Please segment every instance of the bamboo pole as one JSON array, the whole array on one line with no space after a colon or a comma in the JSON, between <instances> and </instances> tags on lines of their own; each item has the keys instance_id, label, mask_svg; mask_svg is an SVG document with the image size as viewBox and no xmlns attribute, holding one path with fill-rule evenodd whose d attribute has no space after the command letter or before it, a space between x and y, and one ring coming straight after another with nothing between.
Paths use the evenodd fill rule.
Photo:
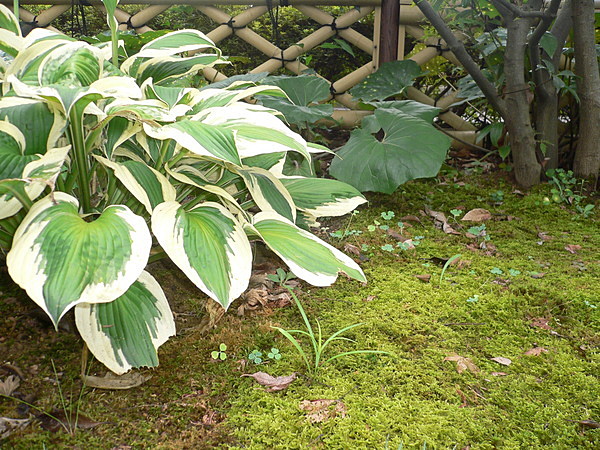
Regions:
<instances>
[{"instance_id":1,"label":"bamboo pole","mask_svg":"<svg viewBox=\"0 0 600 450\"><path fill-rule=\"evenodd\" d=\"M37 17L29 11L23 8L19 8L20 19L25 22L34 22L36 19L39 25L39 26L47 29L53 31L60 33L60 31L54 27L48 25L49 23L65 11L71 8L68 4L68 8L52 17L54 13L58 12L58 9L53 12L49 14L43 19L46 23L42 26L42 14L46 13L46 12L51 10L52 8L47 9Z\"/></svg>"},{"instance_id":2,"label":"bamboo pole","mask_svg":"<svg viewBox=\"0 0 600 450\"><path fill-rule=\"evenodd\" d=\"M231 22L234 27L244 27L264 14L268 12L268 8L264 6L256 6L247 9L235 17L230 16L221 9L211 6L198 6L195 8L208 17L216 21L221 23L218 27L206 34L213 42L217 43L239 31L239 29L235 30L226 23Z\"/></svg>"},{"instance_id":3,"label":"bamboo pole","mask_svg":"<svg viewBox=\"0 0 600 450\"><path fill-rule=\"evenodd\" d=\"M123 31L127 29L127 24L132 16L126 12L116 7L114 15L119 23L119 29ZM97 5L99 4L93 4L92 6L106 15L106 10L103 4ZM142 26L142 27L136 30L136 32L142 33L153 30L150 27L146 26Z\"/></svg>"},{"instance_id":4,"label":"bamboo pole","mask_svg":"<svg viewBox=\"0 0 600 450\"><path fill-rule=\"evenodd\" d=\"M379 56L379 47L381 27L381 8L375 8L374 22L373 35L373 66L375 71L380 65Z\"/></svg>"},{"instance_id":5,"label":"bamboo pole","mask_svg":"<svg viewBox=\"0 0 600 450\"><path fill-rule=\"evenodd\" d=\"M339 6L370 6L375 7L381 5L381 0L288 0L273 0L269 2L266 0L176 0L168 6L177 5L188 5L197 6L202 5L206 6L221 5L239 5L266 6L270 3L273 7L280 6L313 5L328 6L332 5ZM20 5L37 5L41 4L46 5L72 5L74 0L20 0ZM119 5L164 5L166 0L120 0ZM83 3L94 6L102 4L101 0L75 0L75 4ZM13 7L13 0L0 0L0 3Z\"/></svg>"},{"instance_id":6,"label":"bamboo pole","mask_svg":"<svg viewBox=\"0 0 600 450\"><path fill-rule=\"evenodd\" d=\"M405 47L406 35L406 26L404 25L400 25L398 29L398 44L397 59L399 60L403 60L404 58Z\"/></svg>"},{"instance_id":7,"label":"bamboo pole","mask_svg":"<svg viewBox=\"0 0 600 450\"><path fill-rule=\"evenodd\" d=\"M439 115L439 117L445 122L456 130L467 131L471 131L476 129L476 127L459 116L452 112L448 111ZM408 98L430 106L436 106L435 100L413 87L409 87L406 92Z\"/></svg>"},{"instance_id":8,"label":"bamboo pole","mask_svg":"<svg viewBox=\"0 0 600 450\"><path fill-rule=\"evenodd\" d=\"M137 31L142 29L142 27L150 29L145 25L158 15L170 8L173 5L167 4L163 5L153 5L143 9L132 16L130 16L129 23L133 30Z\"/></svg>"},{"instance_id":9,"label":"bamboo pole","mask_svg":"<svg viewBox=\"0 0 600 450\"><path fill-rule=\"evenodd\" d=\"M348 28L350 29L337 30L338 35L356 47L360 49L369 55L373 55L373 41L364 36L355 30ZM302 6L300 5L295 8L308 17L323 25L327 25L332 24L335 19L333 16L318 8L311 6Z\"/></svg>"}]
</instances>

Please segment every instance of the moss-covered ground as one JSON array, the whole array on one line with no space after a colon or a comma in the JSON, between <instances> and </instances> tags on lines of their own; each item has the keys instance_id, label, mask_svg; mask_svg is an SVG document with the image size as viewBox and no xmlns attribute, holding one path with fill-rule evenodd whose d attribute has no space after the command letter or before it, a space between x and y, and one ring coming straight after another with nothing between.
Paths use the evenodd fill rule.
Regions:
<instances>
[{"instance_id":1,"label":"moss-covered ground","mask_svg":"<svg viewBox=\"0 0 600 450\"><path fill-rule=\"evenodd\" d=\"M534 448L600 448L600 390L600 239L597 216L582 218L569 206L543 202L550 189L544 184L523 196L500 178L463 176L443 183L436 180L409 183L392 196L373 195L359 214L327 223L322 236L340 248L360 250L359 260L369 280L366 285L342 278L330 288L320 289L303 285L298 294L311 320L319 320L325 336L353 323L364 323L344 334L357 342L336 342L329 354L362 348L387 351L390 355L356 355L334 360L320 369L317 378L300 376L285 391L267 392L251 379L239 375L260 370L278 376L297 372L307 375L301 356L271 325L292 329L303 325L297 308L264 309L238 318L234 308L209 333L201 335L195 327L202 312L201 295L181 277L158 266L153 272L168 283L181 334L160 348L161 366L144 372L153 377L140 387L125 391L82 390L78 375L81 341L69 332L56 333L32 315L34 308L1 272L0 330L0 363L18 367L25 375L19 391L37 396L32 402L40 409L61 408L61 399L94 420L107 423L73 433L44 431L36 422L1 443L1 448L210 448L293 449L316 448L345 449L451 448L489 449ZM493 216L485 223L485 233L465 235L469 227L482 224L461 222L461 214L474 208L486 208ZM299 407L303 400L336 399L320 423ZM283 359L258 366L246 360L250 350L268 351L272 347L279 348ZM437 228L425 208L445 213L457 234L448 234ZM17 417L17 402L0 398L0 416ZM220 363L212 360L209 353L225 342L228 358ZM420 243L413 249L399 249L398 233ZM442 275L444 261L460 253ZM508 366L492 360L499 357L511 359ZM349 236L340 239L329 234L339 230ZM397 233L395 239L382 225Z\"/></svg>"}]
</instances>

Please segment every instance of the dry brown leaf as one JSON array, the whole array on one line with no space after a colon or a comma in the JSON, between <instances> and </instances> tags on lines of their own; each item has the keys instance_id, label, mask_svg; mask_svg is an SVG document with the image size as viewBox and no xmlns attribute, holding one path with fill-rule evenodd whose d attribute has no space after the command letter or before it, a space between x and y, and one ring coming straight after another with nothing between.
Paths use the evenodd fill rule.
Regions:
<instances>
[{"instance_id":1,"label":"dry brown leaf","mask_svg":"<svg viewBox=\"0 0 600 450\"><path fill-rule=\"evenodd\" d=\"M18 388L20 384L20 379L14 375L9 375L4 381L0 380L0 395L11 396Z\"/></svg>"},{"instance_id":2,"label":"dry brown leaf","mask_svg":"<svg viewBox=\"0 0 600 450\"><path fill-rule=\"evenodd\" d=\"M598 428L600 428L600 423L597 422L592 420L571 420L567 419L567 421L577 423L585 427L597 429Z\"/></svg>"},{"instance_id":3,"label":"dry brown leaf","mask_svg":"<svg viewBox=\"0 0 600 450\"><path fill-rule=\"evenodd\" d=\"M295 372L290 375L286 376L274 377L264 372L258 372L251 374L242 374L241 377L252 377L257 382L261 385L267 387L266 392L274 392L282 390L286 388L297 378L297 374Z\"/></svg>"},{"instance_id":4,"label":"dry brown leaf","mask_svg":"<svg viewBox=\"0 0 600 450\"><path fill-rule=\"evenodd\" d=\"M463 221L482 222L491 219L492 217L491 213L487 210L482 208L477 208L467 212L461 219Z\"/></svg>"},{"instance_id":5,"label":"dry brown leaf","mask_svg":"<svg viewBox=\"0 0 600 450\"><path fill-rule=\"evenodd\" d=\"M31 421L31 419L16 419L4 417L0 417L0 440L6 439L13 433L23 428L28 425Z\"/></svg>"},{"instance_id":6,"label":"dry brown leaf","mask_svg":"<svg viewBox=\"0 0 600 450\"><path fill-rule=\"evenodd\" d=\"M548 232L546 232L541 231L537 233L537 237L541 240L537 243L541 246L544 242L549 241L553 239L554 238L546 233Z\"/></svg>"},{"instance_id":7,"label":"dry brown leaf","mask_svg":"<svg viewBox=\"0 0 600 450\"><path fill-rule=\"evenodd\" d=\"M349 243L345 243L344 246L344 252L353 254L357 256L360 256L361 252L359 248L358 247L354 245Z\"/></svg>"},{"instance_id":8,"label":"dry brown leaf","mask_svg":"<svg viewBox=\"0 0 600 450\"><path fill-rule=\"evenodd\" d=\"M573 244L569 244L564 247L568 252L572 254L576 254L578 251L582 249L583 248L579 245Z\"/></svg>"},{"instance_id":9,"label":"dry brown leaf","mask_svg":"<svg viewBox=\"0 0 600 450\"><path fill-rule=\"evenodd\" d=\"M415 275L416 278L425 283L429 283L431 278L431 274L424 274L422 275Z\"/></svg>"},{"instance_id":10,"label":"dry brown leaf","mask_svg":"<svg viewBox=\"0 0 600 450\"><path fill-rule=\"evenodd\" d=\"M433 218L434 218L434 220L442 223L446 223L447 219L444 213L432 210L431 210L427 208L425 210L426 214Z\"/></svg>"},{"instance_id":11,"label":"dry brown leaf","mask_svg":"<svg viewBox=\"0 0 600 450\"><path fill-rule=\"evenodd\" d=\"M508 359L510 358L500 357L494 357L496 358L491 358L491 360L505 366L508 366L512 364L512 360Z\"/></svg>"},{"instance_id":12,"label":"dry brown leaf","mask_svg":"<svg viewBox=\"0 0 600 450\"><path fill-rule=\"evenodd\" d=\"M401 242L403 242L408 238L406 238L399 233L391 229L388 229L387 232L388 235L394 239Z\"/></svg>"},{"instance_id":13,"label":"dry brown leaf","mask_svg":"<svg viewBox=\"0 0 600 450\"><path fill-rule=\"evenodd\" d=\"M421 222L420 218L414 215L408 215L401 217L399 220L403 222L409 221L413 221L421 223Z\"/></svg>"},{"instance_id":14,"label":"dry brown leaf","mask_svg":"<svg viewBox=\"0 0 600 450\"><path fill-rule=\"evenodd\" d=\"M300 402L299 408L302 410L307 412L306 417L310 423L321 423L338 416L338 415L343 418L346 416L346 406L341 400L319 399L317 400L304 400Z\"/></svg>"},{"instance_id":15,"label":"dry brown leaf","mask_svg":"<svg viewBox=\"0 0 600 450\"><path fill-rule=\"evenodd\" d=\"M507 373L503 372L491 372L491 375L494 376L507 376Z\"/></svg>"},{"instance_id":16,"label":"dry brown leaf","mask_svg":"<svg viewBox=\"0 0 600 450\"><path fill-rule=\"evenodd\" d=\"M552 327L548 325L548 322L552 319L540 317L538 318L533 318L531 324L530 322L530 327L536 327L541 328L547 330L552 330Z\"/></svg>"},{"instance_id":17,"label":"dry brown leaf","mask_svg":"<svg viewBox=\"0 0 600 450\"><path fill-rule=\"evenodd\" d=\"M292 305L290 292L286 291L287 292L281 292L276 294L272 294L268 296L269 306L273 308L282 308L287 306ZM294 280L289 280L292 281Z\"/></svg>"},{"instance_id":18,"label":"dry brown leaf","mask_svg":"<svg viewBox=\"0 0 600 450\"><path fill-rule=\"evenodd\" d=\"M449 225L448 222L443 222L442 225L442 231L447 234L449 234L460 235L461 233L453 229L452 226Z\"/></svg>"},{"instance_id":19,"label":"dry brown leaf","mask_svg":"<svg viewBox=\"0 0 600 450\"><path fill-rule=\"evenodd\" d=\"M548 350L542 347L535 347L525 352L524 354L528 356L539 356L543 353L547 353L549 351Z\"/></svg>"},{"instance_id":20,"label":"dry brown leaf","mask_svg":"<svg viewBox=\"0 0 600 450\"><path fill-rule=\"evenodd\" d=\"M377 296L375 295L371 295L367 296L364 300L363 298L363 301L368 302L370 302L377 298Z\"/></svg>"},{"instance_id":21,"label":"dry brown leaf","mask_svg":"<svg viewBox=\"0 0 600 450\"><path fill-rule=\"evenodd\" d=\"M244 315L245 311L252 311L260 308L265 306L268 302L268 293L267 289L263 287L264 288L254 288L247 291L242 295L243 303L238 307L237 311L237 315L242 316Z\"/></svg>"},{"instance_id":22,"label":"dry brown leaf","mask_svg":"<svg viewBox=\"0 0 600 450\"><path fill-rule=\"evenodd\" d=\"M479 368L468 358L454 354L444 358L444 361L454 361L457 365L456 369L459 374L467 370L473 373L479 372Z\"/></svg>"},{"instance_id":23,"label":"dry brown leaf","mask_svg":"<svg viewBox=\"0 0 600 450\"><path fill-rule=\"evenodd\" d=\"M130 372L123 375L116 375L111 372L107 372L104 377L86 375L82 375L83 383L89 387L101 389L114 390L125 390L139 386L153 377L150 375L144 375L138 372Z\"/></svg>"}]
</instances>

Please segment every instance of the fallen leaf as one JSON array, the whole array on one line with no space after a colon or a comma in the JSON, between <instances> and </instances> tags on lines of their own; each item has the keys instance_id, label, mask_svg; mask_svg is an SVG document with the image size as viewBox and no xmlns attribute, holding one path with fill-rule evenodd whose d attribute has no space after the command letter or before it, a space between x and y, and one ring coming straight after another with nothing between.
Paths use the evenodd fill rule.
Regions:
<instances>
[{"instance_id":1,"label":"fallen leaf","mask_svg":"<svg viewBox=\"0 0 600 450\"><path fill-rule=\"evenodd\" d=\"M456 388L457 393L458 393L461 398L462 402L459 408L463 408L468 406L468 403L466 395L458 388Z\"/></svg>"},{"instance_id":2,"label":"fallen leaf","mask_svg":"<svg viewBox=\"0 0 600 450\"><path fill-rule=\"evenodd\" d=\"M539 318L533 318L531 324L530 322L530 327L536 327L541 328L547 330L552 330L552 327L548 325L548 322L552 319L541 317L537 317Z\"/></svg>"},{"instance_id":3,"label":"fallen leaf","mask_svg":"<svg viewBox=\"0 0 600 450\"><path fill-rule=\"evenodd\" d=\"M23 428L28 425L31 421L31 419L16 419L4 417L0 417L0 440L6 439L13 433Z\"/></svg>"},{"instance_id":4,"label":"fallen leaf","mask_svg":"<svg viewBox=\"0 0 600 450\"><path fill-rule=\"evenodd\" d=\"M509 358L501 357L494 357L496 358L491 358L491 360L505 366L508 366L513 363L512 362Z\"/></svg>"},{"instance_id":5,"label":"fallen leaf","mask_svg":"<svg viewBox=\"0 0 600 450\"><path fill-rule=\"evenodd\" d=\"M535 279L539 279L543 278L546 274L547 273L541 272L530 272L530 274L531 278Z\"/></svg>"},{"instance_id":6,"label":"fallen leaf","mask_svg":"<svg viewBox=\"0 0 600 450\"><path fill-rule=\"evenodd\" d=\"M297 378L297 374L295 372L290 375L286 376L274 377L264 372L258 372L251 374L242 374L241 377L252 377L257 382L261 385L267 387L266 392L274 392L282 390L286 388Z\"/></svg>"},{"instance_id":7,"label":"fallen leaf","mask_svg":"<svg viewBox=\"0 0 600 450\"><path fill-rule=\"evenodd\" d=\"M524 354L528 356L540 356L541 353L546 353L549 351L548 350L542 347L535 347L525 352Z\"/></svg>"},{"instance_id":8,"label":"fallen leaf","mask_svg":"<svg viewBox=\"0 0 600 450\"><path fill-rule=\"evenodd\" d=\"M494 376L507 376L507 373L501 372L491 372L491 375Z\"/></svg>"},{"instance_id":9,"label":"fallen leaf","mask_svg":"<svg viewBox=\"0 0 600 450\"><path fill-rule=\"evenodd\" d=\"M546 233L548 232L545 232L541 231L537 233L537 237L541 240L536 243L539 245L543 245L543 243L549 241L553 239L554 238Z\"/></svg>"},{"instance_id":10,"label":"fallen leaf","mask_svg":"<svg viewBox=\"0 0 600 450\"><path fill-rule=\"evenodd\" d=\"M86 375L82 375L83 383L89 387L101 389L114 390L124 390L133 388L139 386L151 378L151 375L144 375L138 372L130 372L123 375L116 375L111 372L107 372L104 377Z\"/></svg>"},{"instance_id":11,"label":"fallen leaf","mask_svg":"<svg viewBox=\"0 0 600 450\"><path fill-rule=\"evenodd\" d=\"M243 303L238 307L237 312L237 316L243 316L246 311L253 311L260 308L264 307L268 302L268 293L267 289L263 287L264 288L254 288L247 291L242 295Z\"/></svg>"},{"instance_id":12,"label":"fallen leaf","mask_svg":"<svg viewBox=\"0 0 600 450\"><path fill-rule=\"evenodd\" d=\"M600 423L590 420L574 420L566 419L566 420L571 422L578 423L583 426L586 427L593 428L595 429L600 428Z\"/></svg>"},{"instance_id":13,"label":"fallen leaf","mask_svg":"<svg viewBox=\"0 0 600 450\"><path fill-rule=\"evenodd\" d=\"M482 222L491 219L492 217L491 213L487 209L477 208L472 210L471 210L464 215L461 219L463 221Z\"/></svg>"},{"instance_id":14,"label":"fallen leaf","mask_svg":"<svg viewBox=\"0 0 600 450\"><path fill-rule=\"evenodd\" d=\"M63 410L55 409L48 413L42 413L35 418L40 421L41 427L48 431L56 432L62 429L63 430L71 432L77 428L84 429L92 429L99 425L109 423L107 422L97 422L92 420L88 417L80 413L71 412L67 413Z\"/></svg>"},{"instance_id":15,"label":"fallen leaf","mask_svg":"<svg viewBox=\"0 0 600 450\"><path fill-rule=\"evenodd\" d=\"M13 393L20 385L20 381L18 377L14 375L9 375L4 381L0 380L0 395L11 396Z\"/></svg>"},{"instance_id":16,"label":"fallen leaf","mask_svg":"<svg viewBox=\"0 0 600 450\"><path fill-rule=\"evenodd\" d=\"M414 215L408 215L401 217L399 220L403 222L408 221L413 221L421 223L421 219Z\"/></svg>"},{"instance_id":17,"label":"fallen leaf","mask_svg":"<svg viewBox=\"0 0 600 450\"><path fill-rule=\"evenodd\" d=\"M444 222L443 224L442 222L442 231L447 234L449 234L460 235L461 233L453 229L452 226L449 225L448 222Z\"/></svg>"},{"instance_id":18,"label":"fallen leaf","mask_svg":"<svg viewBox=\"0 0 600 450\"><path fill-rule=\"evenodd\" d=\"M408 239L401 234L391 229L388 229L386 233L391 237L396 240L402 242L406 241Z\"/></svg>"},{"instance_id":19,"label":"fallen leaf","mask_svg":"<svg viewBox=\"0 0 600 450\"><path fill-rule=\"evenodd\" d=\"M306 417L310 423L322 423L339 415L343 419L346 415L346 406L341 400L320 399L318 400L304 400L300 402L299 408L304 411L307 411Z\"/></svg>"},{"instance_id":20,"label":"fallen leaf","mask_svg":"<svg viewBox=\"0 0 600 450\"><path fill-rule=\"evenodd\" d=\"M415 275L416 278L425 283L427 283L429 282L431 278L431 274L425 274L421 275Z\"/></svg>"},{"instance_id":21,"label":"fallen leaf","mask_svg":"<svg viewBox=\"0 0 600 450\"><path fill-rule=\"evenodd\" d=\"M344 252L353 254L357 256L359 256L361 252L359 248L359 247L349 243L345 243L344 246Z\"/></svg>"},{"instance_id":22,"label":"fallen leaf","mask_svg":"<svg viewBox=\"0 0 600 450\"><path fill-rule=\"evenodd\" d=\"M370 295L368 296L364 299L363 300L363 301L368 302L370 302L377 298L378 297L374 295Z\"/></svg>"},{"instance_id":23,"label":"fallen leaf","mask_svg":"<svg viewBox=\"0 0 600 450\"><path fill-rule=\"evenodd\" d=\"M479 372L479 368L468 358L464 357L454 354L455 355L448 356L444 358L444 361L453 361L457 363L456 369L459 374L467 370L473 373Z\"/></svg>"},{"instance_id":24,"label":"fallen leaf","mask_svg":"<svg viewBox=\"0 0 600 450\"><path fill-rule=\"evenodd\" d=\"M570 244L569 244L564 247L568 252L572 254L576 254L582 248L580 245Z\"/></svg>"}]
</instances>

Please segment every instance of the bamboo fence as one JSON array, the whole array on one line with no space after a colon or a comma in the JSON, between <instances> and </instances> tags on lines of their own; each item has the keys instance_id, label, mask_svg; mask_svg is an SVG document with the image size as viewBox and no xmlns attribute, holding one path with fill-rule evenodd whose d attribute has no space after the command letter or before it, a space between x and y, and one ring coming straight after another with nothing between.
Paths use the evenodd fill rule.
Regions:
<instances>
[{"instance_id":1,"label":"bamboo fence","mask_svg":"<svg viewBox=\"0 0 600 450\"><path fill-rule=\"evenodd\" d=\"M336 108L333 117L335 121L343 126L352 126L359 122L367 112L357 110L357 101L347 92L376 70L379 64L379 47L381 32L381 10L382 0L175 0L167 5L164 0L121 0L119 5L147 5L134 15L117 7L116 16L122 30L129 29L141 33L152 30L147 24L154 18L175 5L190 5L218 24L212 31L201 30L217 44L227 38L242 39L265 55L265 60L252 69L251 73L274 72L284 67L293 73L300 74L309 69L301 60L301 56L335 36L341 38L372 57L371 61L338 80L329 80L331 96L325 101L334 99L342 108ZM276 7L294 8L321 26L295 44L285 48L280 48L247 26ZM424 49L409 57L421 66L439 55L456 65L460 64L441 39L426 36L423 28L424 17L410 0L400 0L398 35L397 60L405 59L405 41L408 36L427 45ZM457 99L457 90L450 85L441 98L433 98L414 88L407 89L407 98L429 105L434 105L442 109L441 119L453 129L453 133L463 141L475 142L475 126L448 109ZM105 13L104 7L99 0L21 0L21 5L51 5L36 15L24 8L20 8L20 19L31 26L52 28L51 23L61 15L80 5L91 6ZM364 36L351 27L361 19L374 13L373 36ZM353 6L350 10L335 18L319 6ZM211 82L226 79L225 75L213 68L206 68L203 75ZM233 16L222 8L229 5L246 6L241 13ZM12 9L12 0L0 0L5 5ZM595 0L596 6L600 10L600 0Z\"/></svg>"}]
</instances>

